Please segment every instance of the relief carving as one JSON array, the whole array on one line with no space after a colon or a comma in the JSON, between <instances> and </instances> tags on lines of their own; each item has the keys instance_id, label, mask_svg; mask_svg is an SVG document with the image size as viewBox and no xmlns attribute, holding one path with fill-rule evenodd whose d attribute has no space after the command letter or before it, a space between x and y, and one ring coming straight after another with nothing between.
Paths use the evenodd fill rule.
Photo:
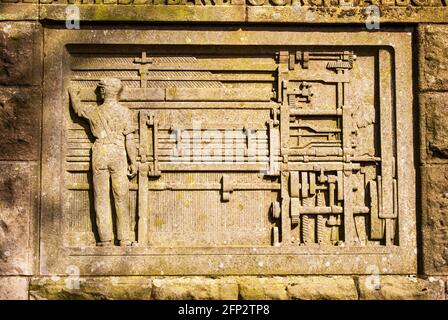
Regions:
<instances>
[{"instance_id":1,"label":"relief carving","mask_svg":"<svg viewBox=\"0 0 448 320\"><path fill-rule=\"evenodd\" d=\"M214 225L213 218L206 213L200 194L211 199L208 193L218 191L214 205L225 210L242 196L246 201L238 204L239 208L255 209L255 200L248 198L249 190L269 190L271 196L260 199L267 223L257 231L274 246L303 245L399 245L396 227L397 209L396 171L393 147L392 108L390 100L390 79L386 76L370 77L363 92L349 92L354 72L360 77L359 65L373 63L367 57L357 57L353 51L280 51L272 54L271 62L264 64L243 64L237 59L231 64L213 65L213 59L201 60L193 56L176 57L162 56L153 57L145 50L138 56L116 59L118 68L128 68L134 71L114 71L127 85L122 98L135 112L117 102L123 86L119 78L104 78L98 87L103 103L99 106L89 106L81 102L81 90L70 89L72 106L77 115L88 119L95 140L92 149L93 195L100 246L112 244L113 229L109 181L111 177L117 222L117 235L120 245L129 245L134 241L141 246L152 246L159 243L162 229L168 226L173 234L183 229L169 216L179 214L182 221L190 214L202 225L184 236L194 242L201 232ZM386 73L390 67L390 54L380 49L378 63ZM110 71L76 71L80 80L93 75L108 75ZM131 181L133 205L127 201L130 196L126 171L128 160L130 164L128 176L132 179L139 171L138 178ZM265 111L257 116L249 107L256 100ZM84 100L94 100L92 87L83 89ZM262 184L254 183L254 165L262 175ZM178 193L176 204L161 194ZM382 89L381 98L373 98L375 85ZM227 117L219 124L215 119L218 110ZM245 101L249 103L236 109L233 101ZM81 68L89 68L90 60L82 60ZM132 111L138 118L138 127L134 126ZM166 106L162 109L156 103L147 101L158 101ZM207 103L206 109L193 110ZM252 68L264 73L249 73ZM92 80L82 80L91 87ZM87 160L70 158L70 162ZM168 208L174 211L160 215ZM238 215L234 208L228 214ZM283 199L277 200L279 190ZM229 72L242 69L239 74ZM142 108L142 102L151 106ZM254 80L263 81L256 86ZM241 224L234 232L244 228ZM242 81L238 87L234 81ZM248 117L239 119L245 113Z\"/></svg>"},{"instance_id":2,"label":"relief carving","mask_svg":"<svg viewBox=\"0 0 448 320\"><path fill-rule=\"evenodd\" d=\"M393 72L394 65L402 66L411 44L401 32L387 34L395 47L379 45L382 33L369 34L374 45L365 45L365 34L353 33L353 42L345 35L336 33L334 39L321 39L314 33L276 33L239 30L236 34L243 39L258 39L261 43L235 45L233 31L223 38L224 31L186 33L176 30L166 30L167 37L152 38L151 31L133 45L122 44L122 36L118 31L108 38L98 30L85 31L103 41L101 45L72 41L67 30L61 63L65 70L45 80L59 84L60 99L47 101L60 115L53 131L60 136L62 146L58 157L44 173L47 180L58 160L61 174L52 178L59 187L60 210L53 215L59 236L43 239L58 248L62 263L48 255L45 259L48 267L63 273L66 266L78 265L82 274L287 274L293 273L313 274L365 272L370 264L387 267L389 273L409 272L413 265L412 159L404 146L413 145L399 128L400 121L408 121L412 104L405 98L411 96L401 73ZM208 37L212 44L204 46L202 41ZM220 45L222 39L228 39L228 44ZM192 43L184 43L189 34Z\"/></svg>"}]
</instances>

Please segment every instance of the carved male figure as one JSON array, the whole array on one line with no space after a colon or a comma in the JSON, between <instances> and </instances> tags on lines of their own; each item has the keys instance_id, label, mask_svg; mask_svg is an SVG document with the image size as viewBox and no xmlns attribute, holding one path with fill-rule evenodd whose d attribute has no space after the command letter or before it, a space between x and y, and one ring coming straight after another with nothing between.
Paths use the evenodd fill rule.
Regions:
<instances>
[{"instance_id":1,"label":"carved male figure","mask_svg":"<svg viewBox=\"0 0 448 320\"><path fill-rule=\"evenodd\" d=\"M111 184L116 212L116 218L117 236L120 246L128 246L132 244L129 206L129 186L128 177L133 178L137 174L136 159L136 151L133 132L137 129L133 124L131 111L119 103L119 97L123 88L120 80L115 78L103 78L99 84L99 92L103 103L98 106L89 106L81 105L79 93L69 89L72 107L78 116L86 118L89 122L91 131L96 139L92 148L92 159L94 202L96 217L96 222L100 240L98 246L110 246L114 243L112 209L111 209L110 188ZM128 159L131 164L128 166Z\"/></svg>"}]
</instances>

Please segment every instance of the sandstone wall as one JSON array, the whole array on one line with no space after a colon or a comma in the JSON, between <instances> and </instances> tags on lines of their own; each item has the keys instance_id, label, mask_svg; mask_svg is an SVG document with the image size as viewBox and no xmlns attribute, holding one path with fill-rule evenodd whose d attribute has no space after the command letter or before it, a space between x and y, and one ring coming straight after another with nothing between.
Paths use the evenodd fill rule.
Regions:
<instances>
[{"instance_id":1,"label":"sandstone wall","mask_svg":"<svg viewBox=\"0 0 448 320\"><path fill-rule=\"evenodd\" d=\"M41 153L42 123L42 90L45 85L43 65L44 29L53 27L53 23L64 24L64 6L54 5L42 1L40 16L37 2L0 1L0 299L404 299L448 299L448 117L448 23L448 9L443 1L440 7L384 7L383 26L395 26L395 22L412 31L414 36L415 86L415 129L408 132L419 142L415 152L418 161L417 194L418 274L378 276L306 276L258 277L252 276L204 277L146 277L83 277L79 279L58 276L50 277L40 275L39 255L44 248L40 247L40 199L45 193L45 186L41 185L41 161L46 155ZM116 28L124 27L118 22L175 21L180 27L193 21L220 22L224 21L244 25L250 22L276 24L296 22L296 27L303 27L307 23L321 23L326 27L345 28L344 24L357 23L349 28L365 28L365 15L361 9L345 10L330 7L296 13L285 8L249 6L233 0L236 6L227 8L220 15L211 7L144 8L138 12L113 6L97 8L94 4L81 8L87 24L101 20Z\"/></svg>"}]
</instances>

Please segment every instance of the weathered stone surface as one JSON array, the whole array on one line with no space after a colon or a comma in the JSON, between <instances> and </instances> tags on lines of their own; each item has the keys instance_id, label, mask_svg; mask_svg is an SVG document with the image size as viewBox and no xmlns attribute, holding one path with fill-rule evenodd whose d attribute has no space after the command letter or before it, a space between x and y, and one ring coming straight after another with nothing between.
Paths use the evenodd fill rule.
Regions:
<instances>
[{"instance_id":1,"label":"weathered stone surface","mask_svg":"<svg viewBox=\"0 0 448 320\"><path fill-rule=\"evenodd\" d=\"M288 295L286 289L288 283L286 278L278 278L280 277L268 278L243 277L238 279L239 289L239 295L241 299L248 300L283 300L288 299Z\"/></svg>"},{"instance_id":2,"label":"weathered stone surface","mask_svg":"<svg viewBox=\"0 0 448 320\"><path fill-rule=\"evenodd\" d=\"M448 26L442 25L424 25L419 28L420 54L419 60L420 64L420 88L423 90L448 90Z\"/></svg>"},{"instance_id":3,"label":"weathered stone surface","mask_svg":"<svg viewBox=\"0 0 448 320\"><path fill-rule=\"evenodd\" d=\"M274 299L333 300L376 299L385 300L424 299L445 300L445 278L430 277L425 279L412 276L380 276L376 278L369 276L363 276L355 278L343 276L313 276L267 277L263 278L246 276L242 277L225 277L219 278L197 277L167 277L159 278L137 277L85 277L78 278L73 274L68 277L52 277L32 278L30 284L30 299L155 299L163 300L176 299L187 299L191 300L204 299L246 299L257 300ZM0 296L27 298L27 283L26 278L0 278Z\"/></svg>"},{"instance_id":4,"label":"weathered stone surface","mask_svg":"<svg viewBox=\"0 0 448 320\"><path fill-rule=\"evenodd\" d=\"M35 229L36 210L38 205L37 190L37 165L33 163L21 163L0 163L0 268L0 274L4 275L23 274L32 274L33 267L34 249L36 245L36 239L37 233Z\"/></svg>"},{"instance_id":5,"label":"weathered stone surface","mask_svg":"<svg viewBox=\"0 0 448 320\"><path fill-rule=\"evenodd\" d=\"M412 1L404 2L399 5L381 3L378 1L372 2L376 7L379 12L379 17L375 17L373 9L367 10L369 3L365 3L361 1L351 1L349 0L338 3L338 1L309 1L313 4L308 6L306 0L303 6L299 5L300 1L294 2L276 6L272 4L274 1L269 1L257 0L260 5L256 6L247 5L247 21L262 23L272 22L279 23L361 23L373 29L372 25L374 21L382 23L389 22L438 22L446 21L448 15L448 11L443 7L438 7L442 4L437 3L435 7L418 6L414 6ZM281 1L282 4L286 2Z\"/></svg>"},{"instance_id":6,"label":"weathered stone surface","mask_svg":"<svg viewBox=\"0 0 448 320\"><path fill-rule=\"evenodd\" d=\"M205 299L210 300L234 300L238 299L238 285L232 278L214 279L210 279L198 277L193 277L191 278L157 279L153 279L153 298L159 300L201 300Z\"/></svg>"},{"instance_id":7,"label":"weathered stone surface","mask_svg":"<svg viewBox=\"0 0 448 320\"><path fill-rule=\"evenodd\" d=\"M30 288L30 299L37 300L47 299L52 300L60 299L73 300L135 300L133 299L147 300L151 299L152 286L151 279L143 277L105 277L79 278L73 273L68 277L56 277L35 278L31 279Z\"/></svg>"},{"instance_id":8,"label":"weathered stone surface","mask_svg":"<svg viewBox=\"0 0 448 320\"><path fill-rule=\"evenodd\" d=\"M448 166L444 165L432 165L430 166L424 166L421 171L422 177L422 200L423 204L422 221L423 247L422 254L424 273L429 275L433 274L440 275L448 273L448 214L447 216L448 200L447 186L448 184Z\"/></svg>"},{"instance_id":9,"label":"weathered stone surface","mask_svg":"<svg viewBox=\"0 0 448 320\"><path fill-rule=\"evenodd\" d=\"M0 300L28 300L28 285L29 279L26 277L10 277L0 276Z\"/></svg>"},{"instance_id":10,"label":"weathered stone surface","mask_svg":"<svg viewBox=\"0 0 448 320\"><path fill-rule=\"evenodd\" d=\"M245 19L245 7L241 5L226 5L222 6L206 5L201 5L197 6L191 5L156 5L148 4L144 5L130 6L128 1L127 6L122 6L114 4L97 6L93 4L83 5L79 7L81 15L85 21L150 21L191 22L243 22ZM40 18L54 20L65 20L66 14L65 6L50 4L42 4L40 7Z\"/></svg>"},{"instance_id":11,"label":"weathered stone surface","mask_svg":"<svg viewBox=\"0 0 448 320\"><path fill-rule=\"evenodd\" d=\"M46 277L31 280L31 299L443 299L445 287L438 279L417 279L398 276L380 276L380 284L372 289L370 276L352 278L351 274L368 274L366 267L376 263L389 274L416 272L416 231L423 234L423 263L426 274L448 275L447 165L423 167L423 223L415 228L412 96L412 54L413 26L371 32L342 28L333 33L317 28L303 32L294 28L244 26L244 23L356 23L365 30L366 8L324 0L321 6L293 5L302 1L276 5L282 1L232 0L215 6L219 1L200 1L188 6L145 3L137 6L126 0L79 5L82 15L81 30L70 30L63 25L67 17L65 0L47 0L41 5L23 4L35 0L0 0L0 20L32 19L40 5L40 19L59 20L46 28L45 67L41 65L39 22L0 22L0 87L0 126L0 212L0 275L37 275L36 265ZM91 120L91 127L75 116L68 101L68 88L80 89L84 107L95 104L98 79L106 76L120 78L126 87L120 101L130 108L137 127L139 177L131 179L128 192L122 198L132 200L122 214L127 217L132 209L132 235L125 247L96 247L102 229L94 224L101 215L93 210L92 180L92 127L101 127L100 121ZM422 159L427 165L448 162L447 94L439 92L448 90L448 25L420 27L420 88L427 93L422 98ZM251 130L262 132L262 157L282 160L283 174L274 172L268 179L254 178L267 167L247 162L236 167L216 161L212 164L167 161L169 146L182 144L172 136L180 123L187 130L196 117L209 129L244 131L248 150ZM446 0L398 1L391 6L381 6L381 22L448 22ZM115 21L237 22L242 26L227 28L209 27L123 28L106 24ZM0 277L0 298L28 298L28 279ZM42 204L40 230L36 227L38 164L25 162L39 160L42 151ZM44 97L44 148L40 150L41 92ZM280 153L269 149L278 134L283 141ZM119 183L112 182L113 191L129 183L125 173ZM288 276L302 273L318 275L335 273L348 276ZM90 28L89 21L106 21L105 25ZM312 151L299 144L309 138ZM140 274L166 275L162 277L133 277ZM342 112L349 100L356 108ZM219 278L182 276L209 274ZM323 47L336 51L320 55ZM41 257L32 255L40 245ZM50 277L71 272L71 277ZM96 211L108 213L106 204ZM77 271L89 276L77 279ZM311 210L312 219L302 211ZM261 275L240 277L235 274Z\"/></svg>"},{"instance_id":12,"label":"weathered stone surface","mask_svg":"<svg viewBox=\"0 0 448 320\"><path fill-rule=\"evenodd\" d=\"M428 163L448 162L448 93L443 93L433 92L420 95L421 125L421 143L421 157L423 162Z\"/></svg>"},{"instance_id":13,"label":"weathered stone surface","mask_svg":"<svg viewBox=\"0 0 448 320\"><path fill-rule=\"evenodd\" d=\"M354 300L358 298L357 292L353 278L340 276L326 277L310 276L312 277L293 277L293 282L288 285L287 290L290 299L311 300Z\"/></svg>"},{"instance_id":14,"label":"weathered stone surface","mask_svg":"<svg viewBox=\"0 0 448 320\"><path fill-rule=\"evenodd\" d=\"M38 160L39 154L40 139L41 107L41 93L39 89L35 88L24 88L16 87L14 88L0 88L0 160Z\"/></svg>"},{"instance_id":15,"label":"weathered stone surface","mask_svg":"<svg viewBox=\"0 0 448 320\"><path fill-rule=\"evenodd\" d=\"M380 276L374 279L375 276L363 276L358 279L360 299L369 300L441 300L445 299L445 284L443 280L438 278L421 279L414 276Z\"/></svg>"},{"instance_id":16,"label":"weathered stone surface","mask_svg":"<svg viewBox=\"0 0 448 320\"><path fill-rule=\"evenodd\" d=\"M4 0L0 2L0 20L14 20L18 21L23 20L34 20L38 19L39 15L38 0ZM30 3L34 1L36 3Z\"/></svg>"},{"instance_id":17,"label":"weathered stone surface","mask_svg":"<svg viewBox=\"0 0 448 320\"><path fill-rule=\"evenodd\" d=\"M189 1L171 0L167 1L125 0L108 1L103 3L89 3L83 2L79 9L83 18L87 21L172 21L185 22L225 22L300 23L365 23L373 14L365 9L370 3L354 0L334 1L321 1L317 0L303 1L234 0L230 1ZM380 22L411 22L446 22L448 15L445 0L399 0L390 2L375 1L371 3L377 5L381 11ZM66 1L42 0L37 13L37 6L21 3L33 1L5 0L5 9L0 12L0 20L36 19L65 20L67 15L65 11Z\"/></svg>"},{"instance_id":18,"label":"weathered stone surface","mask_svg":"<svg viewBox=\"0 0 448 320\"><path fill-rule=\"evenodd\" d=\"M445 277L445 298L443 299L448 300L448 277Z\"/></svg>"},{"instance_id":19,"label":"weathered stone surface","mask_svg":"<svg viewBox=\"0 0 448 320\"><path fill-rule=\"evenodd\" d=\"M30 22L0 22L0 85L27 85L38 84L40 80L39 76L41 68L40 63L40 56L41 49L38 25Z\"/></svg>"}]
</instances>

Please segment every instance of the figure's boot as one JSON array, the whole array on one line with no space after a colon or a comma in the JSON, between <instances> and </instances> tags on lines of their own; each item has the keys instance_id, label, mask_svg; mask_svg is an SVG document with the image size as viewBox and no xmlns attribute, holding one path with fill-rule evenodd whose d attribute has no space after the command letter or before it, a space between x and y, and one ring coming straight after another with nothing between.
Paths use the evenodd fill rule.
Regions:
<instances>
[{"instance_id":1,"label":"figure's boot","mask_svg":"<svg viewBox=\"0 0 448 320\"><path fill-rule=\"evenodd\" d=\"M113 245L112 241L101 241L97 243L97 246L107 247L112 246L113 246Z\"/></svg>"},{"instance_id":2,"label":"figure's boot","mask_svg":"<svg viewBox=\"0 0 448 320\"><path fill-rule=\"evenodd\" d=\"M132 246L132 241L126 240L120 240L119 242L120 246Z\"/></svg>"}]
</instances>

